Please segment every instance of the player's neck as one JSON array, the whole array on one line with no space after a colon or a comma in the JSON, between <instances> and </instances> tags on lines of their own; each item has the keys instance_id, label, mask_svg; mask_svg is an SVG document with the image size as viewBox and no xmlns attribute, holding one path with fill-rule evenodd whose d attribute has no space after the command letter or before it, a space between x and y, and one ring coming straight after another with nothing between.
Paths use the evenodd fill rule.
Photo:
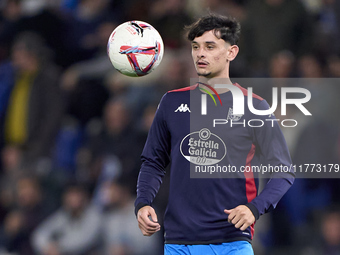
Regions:
<instances>
[{"instance_id":1,"label":"player's neck","mask_svg":"<svg viewBox=\"0 0 340 255\"><path fill-rule=\"evenodd\" d=\"M203 83L204 84L207 84L213 87L219 95L220 94L225 93L229 91L229 89L225 88L219 88L215 85L228 84L232 84L232 83L229 77L219 77L209 78L200 76L199 78L199 82L203 84L198 85L204 87Z\"/></svg>"}]
</instances>

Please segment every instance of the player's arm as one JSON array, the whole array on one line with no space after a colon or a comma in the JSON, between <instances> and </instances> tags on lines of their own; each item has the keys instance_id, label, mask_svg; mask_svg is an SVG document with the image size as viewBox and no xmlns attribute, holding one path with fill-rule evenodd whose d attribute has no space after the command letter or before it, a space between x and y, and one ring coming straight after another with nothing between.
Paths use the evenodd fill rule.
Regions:
<instances>
[{"instance_id":1,"label":"player's arm","mask_svg":"<svg viewBox=\"0 0 340 255\"><path fill-rule=\"evenodd\" d=\"M170 161L170 134L166 124L166 115L164 112L166 109L166 94L162 99L157 111L148 135L148 137L142 153L142 164L139 175L137 185L137 197L135 203L135 211L140 229L144 235L151 235L160 229L156 214L152 207L152 203L160 187L165 171L164 170Z\"/></svg>"},{"instance_id":2,"label":"player's arm","mask_svg":"<svg viewBox=\"0 0 340 255\"><path fill-rule=\"evenodd\" d=\"M224 211L228 216L228 221L233 224L238 228L244 230L255 222L261 215L274 209L279 201L292 185L294 181L294 174L291 168L287 173L280 173L272 174L271 177L260 194L246 205L240 205L234 208L228 208ZM253 128L254 143L264 158L266 163L272 166L285 166L290 168L292 163L286 142L281 130L277 122L274 115L270 116L267 115L263 116L256 116L257 119L262 119L265 124L264 126L257 128ZM256 108L260 110L265 110L270 107L264 99ZM271 118L271 122L267 120Z\"/></svg>"},{"instance_id":3,"label":"player's arm","mask_svg":"<svg viewBox=\"0 0 340 255\"><path fill-rule=\"evenodd\" d=\"M247 205L257 219L263 214L268 212L274 209L279 201L288 190L294 182L295 176L292 167L292 163L289 151L285 139L274 114L270 116L266 115L264 116L256 116L261 118L265 123L264 127L257 128L253 128L254 136L254 142L257 148L263 156L265 164L275 167L276 166L282 166L289 171L285 172L283 171L271 174L269 181L266 184L262 192ZM260 110L269 109L269 105L264 99L256 108ZM266 119L270 119L273 121L266 121ZM259 176L263 178L265 176Z\"/></svg>"}]
</instances>

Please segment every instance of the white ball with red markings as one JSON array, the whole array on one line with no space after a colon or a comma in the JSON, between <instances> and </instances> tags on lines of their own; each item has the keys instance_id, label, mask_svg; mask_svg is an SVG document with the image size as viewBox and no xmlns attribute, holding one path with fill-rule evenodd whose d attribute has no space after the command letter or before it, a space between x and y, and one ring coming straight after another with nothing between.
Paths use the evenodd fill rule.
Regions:
<instances>
[{"instance_id":1,"label":"white ball with red markings","mask_svg":"<svg viewBox=\"0 0 340 255\"><path fill-rule=\"evenodd\" d=\"M128 21L118 26L112 33L109 38L107 48L107 52L112 64L118 71L127 76L136 77L143 76L152 72L161 62L164 52L164 47L162 39L157 30L148 23L141 21Z\"/></svg>"}]
</instances>

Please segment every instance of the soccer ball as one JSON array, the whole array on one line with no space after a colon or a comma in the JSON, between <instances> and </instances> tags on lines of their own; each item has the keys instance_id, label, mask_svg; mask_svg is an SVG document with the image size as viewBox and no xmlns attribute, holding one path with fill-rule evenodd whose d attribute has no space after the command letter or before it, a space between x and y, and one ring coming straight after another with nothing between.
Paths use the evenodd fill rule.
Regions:
<instances>
[{"instance_id":1,"label":"soccer ball","mask_svg":"<svg viewBox=\"0 0 340 255\"><path fill-rule=\"evenodd\" d=\"M107 52L111 62L116 69L121 73L128 76L135 77L143 76L152 72L161 62L164 51L163 41L157 30L148 23L140 21L128 21L118 26L112 33L109 38L107 48Z\"/></svg>"}]
</instances>

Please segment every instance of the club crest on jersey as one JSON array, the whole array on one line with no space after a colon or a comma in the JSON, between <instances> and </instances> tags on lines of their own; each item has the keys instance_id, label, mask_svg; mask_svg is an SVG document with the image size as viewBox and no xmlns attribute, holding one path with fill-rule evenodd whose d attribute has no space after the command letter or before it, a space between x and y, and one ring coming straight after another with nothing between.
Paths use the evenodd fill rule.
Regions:
<instances>
[{"instance_id":1,"label":"club crest on jersey","mask_svg":"<svg viewBox=\"0 0 340 255\"><path fill-rule=\"evenodd\" d=\"M233 114L233 108L229 108L228 114L227 116L227 120L238 121L242 118L243 115L241 114Z\"/></svg>"}]
</instances>

